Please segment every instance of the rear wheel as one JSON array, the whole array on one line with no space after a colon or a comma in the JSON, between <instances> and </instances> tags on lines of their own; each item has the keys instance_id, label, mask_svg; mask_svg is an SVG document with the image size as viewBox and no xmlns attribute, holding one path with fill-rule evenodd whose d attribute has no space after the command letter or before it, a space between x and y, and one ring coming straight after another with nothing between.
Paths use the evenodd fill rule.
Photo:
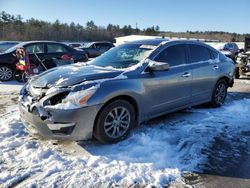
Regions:
<instances>
[{"instance_id":1,"label":"rear wheel","mask_svg":"<svg viewBox=\"0 0 250 188\"><path fill-rule=\"evenodd\" d=\"M19 82L23 82L23 74L24 72L20 70L16 70L13 75L14 75L14 79Z\"/></svg>"},{"instance_id":2,"label":"rear wheel","mask_svg":"<svg viewBox=\"0 0 250 188\"><path fill-rule=\"evenodd\" d=\"M94 135L100 142L105 143L115 143L125 138L135 123L135 111L133 106L128 102L124 100L116 100L107 105L100 113L100 114L96 122L95 128L94 131Z\"/></svg>"},{"instance_id":3,"label":"rear wheel","mask_svg":"<svg viewBox=\"0 0 250 188\"><path fill-rule=\"evenodd\" d=\"M228 86L227 82L223 79L221 80L219 80L215 86L212 96L211 105L214 107L220 107L224 102L226 98L227 94L227 90Z\"/></svg>"},{"instance_id":4,"label":"rear wheel","mask_svg":"<svg viewBox=\"0 0 250 188\"><path fill-rule=\"evenodd\" d=\"M0 65L0 81L8 81L12 79L13 75L13 70L10 66L6 65Z\"/></svg>"},{"instance_id":5,"label":"rear wheel","mask_svg":"<svg viewBox=\"0 0 250 188\"><path fill-rule=\"evenodd\" d=\"M26 71L22 74L22 78L23 82L27 82L30 77L30 76Z\"/></svg>"}]
</instances>

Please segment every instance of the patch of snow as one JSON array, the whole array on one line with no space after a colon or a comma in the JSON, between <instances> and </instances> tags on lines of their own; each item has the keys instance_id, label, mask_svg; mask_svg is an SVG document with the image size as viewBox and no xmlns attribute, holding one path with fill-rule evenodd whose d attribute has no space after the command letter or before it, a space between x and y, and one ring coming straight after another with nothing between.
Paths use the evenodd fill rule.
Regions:
<instances>
[{"instance_id":1,"label":"patch of snow","mask_svg":"<svg viewBox=\"0 0 250 188\"><path fill-rule=\"evenodd\" d=\"M49 88L46 93L46 95L49 95L56 92L61 90L61 88L56 87L52 86L54 87Z\"/></svg>"},{"instance_id":2,"label":"patch of snow","mask_svg":"<svg viewBox=\"0 0 250 188\"><path fill-rule=\"evenodd\" d=\"M56 81L55 85L58 85L70 79L68 78L60 78L60 79Z\"/></svg>"},{"instance_id":3,"label":"patch of snow","mask_svg":"<svg viewBox=\"0 0 250 188\"><path fill-rule=\"evenodd\" d=\"M184 185L182 177L182 173L186 171L201 171L200 166L206 163L207 157L201 150L208 148L215 137L229 129L237 131L250 130L249 125L250 113L250 99L244 99L236 101L228 102L223 107L216 109L194 109L173 114L167 116L153 121L147 125L142 125L136 130L125 140L116 144L110 145L103 145L93 142L79 143L83 150L87 150L90 155L75 156L62 150L59 145L54 145L52 141L48 140L37 140L30 137L26 129L19 119L18 110L11 114L0 116L0 183L2 187L10 187L18 184L23 187L78 187L117 186L122 187L137 186L158 187L165 186L174 181Z\"/></svg>"},{"instance_id":4,"label":"patch of snow","mask_svg":"<svg viewBox=\"0 0 250 188\"><path fill-rule=\"evenodd\" d=\"M20 83L16 81L11 81L1 82L0 80L0 93L3 94L8 93L9 95L10 91L12 93L19 93L19 92L23 86L25 84L21 83Z\"/></svg>"},{"instance_id":5,"label":"patch of snow","mask_svg":"<svg viewBox=\"0 0 250 188\"><path fill-rule=\"evenodd\" d=\"M235 81L246 84L250 84L250 77L249 76L244 79L238 79Z\"/></svg>"}]
</instances>

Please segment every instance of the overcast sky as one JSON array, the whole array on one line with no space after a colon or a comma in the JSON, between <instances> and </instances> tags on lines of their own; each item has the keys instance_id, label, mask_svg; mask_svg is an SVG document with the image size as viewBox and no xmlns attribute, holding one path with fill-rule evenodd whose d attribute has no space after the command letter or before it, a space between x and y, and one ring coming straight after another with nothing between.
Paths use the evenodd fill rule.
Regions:
<instances>
[{"instance_id":1,"label":"overcast sky","mask_svg":"<svg viewBox=\"0 0 250 188\"><path fill-rule=\"evenodd\" d=\"M97 26L107 26L109 23L114 24L118 24L121 26L130 24L134 28L137 22L140 29L155 25L159 25L161 30L166 31L184 31L188 30L195 31L197 30L202 31L222 31L242 33L250 33L250 0L239 0L235 1L229 0L67 0L0 0L0 10L14 15L21 14L24 19L35 18L47 21L53 22L57 19L66 23L74 22L83 25L88 21L93 20Z\"/></svg>"}]
</instances>

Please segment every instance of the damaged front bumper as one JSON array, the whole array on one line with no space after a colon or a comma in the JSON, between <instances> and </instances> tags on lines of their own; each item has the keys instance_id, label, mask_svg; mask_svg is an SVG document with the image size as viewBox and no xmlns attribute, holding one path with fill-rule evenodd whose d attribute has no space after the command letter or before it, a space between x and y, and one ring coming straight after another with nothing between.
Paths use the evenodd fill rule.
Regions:
<instances>
[{"instance_id":1,"label":"damaged front bumper","mask_svg":"<svg viewBox=\"0 0 250 188\"><path fill-rule=\"evenodd\" d=\"M34 103L31 105L27 105L27 96L21 95L19 100L19 107L21 120L30 132L41 135L43 137L51 139L76 140L86 140L92 138L93 129L96 116L102 105L89 106L75 109L47 109L43 106L46 99L46 97L38 102Z\"/></svg>"}]
</instances>

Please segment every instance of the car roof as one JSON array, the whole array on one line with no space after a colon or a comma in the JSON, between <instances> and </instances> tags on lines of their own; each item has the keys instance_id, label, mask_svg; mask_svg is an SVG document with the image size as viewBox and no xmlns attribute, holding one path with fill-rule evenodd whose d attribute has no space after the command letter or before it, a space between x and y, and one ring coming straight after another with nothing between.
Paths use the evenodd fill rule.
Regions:
<instances>
[{"instance_id":1,"label":"car roof","mask_svg":"<svg viewBox=\"0 0 250 188\"><path fill-rule=\"evenodd\" d=\"M25 47L23 46L34 43L46 43L57 44L61 44L66 45L60 42L52 41L24 41L26 42L22 42L18 43L9 49L21 47Z\"/></svg>"},{"instance_id":2,"label":"car roof","mask_svg":"<svg viewBox=\"0 0 250 188\"><path fill-rule=\"evenodd\" d=\"M161 38L157 39L149 39L139 40L125 43L128 44L135 44L148 45L152 45L157 46L161 44L162 42L166 42L170 40L167 39Z\"/></svg>"},{"instance_id":3,"label":"car roof","mask_svg":"<svg viewBox=\"0 0 250 188\"><path fill-rule=\"evenodd\" d=\"M153 45L155 46L168 44L172 43L177 44L195 44L202 45L208 47L210 47L210 45L208 45L203 42L198 41L194 40L190 40L176 39L171 39L171 40L163 38L158 38L160 39L151 39L139 40L126 43L124 44L132 44L149 45Z\"/></svg>"},{"instance_id":4,"label":"car roof","mask_svg":"<svg viewBox=\"0 0 250 188\"><path fill-rule=\"evenodd\" d=\"M100 43L104 43L113 44L111 42L107 41L94 41L92 42L87 42L85 43L92 44Z\"/></svg>"},{"instance_id":5,"label":"car roof","mask_svg":"<svg viewBox=\"0 0 250 188\"><path fill-rule=\"evenodd\" d=\"M62 42L50 41L24 41L26 42L22 42L16 45L21 46L23 46L28 44L37 43L45 43L58 44L64 44Z\"/></svg>"},{"instance_id":6,"label":"car roof","mask_svg":"<svg viewBox=\"0 0 250 188\"><path fill-rule=\"evenodd\" d=\"M1 41L0 44L16 44L20 43L20 41Z\"/></svg>"}]
</instances>

